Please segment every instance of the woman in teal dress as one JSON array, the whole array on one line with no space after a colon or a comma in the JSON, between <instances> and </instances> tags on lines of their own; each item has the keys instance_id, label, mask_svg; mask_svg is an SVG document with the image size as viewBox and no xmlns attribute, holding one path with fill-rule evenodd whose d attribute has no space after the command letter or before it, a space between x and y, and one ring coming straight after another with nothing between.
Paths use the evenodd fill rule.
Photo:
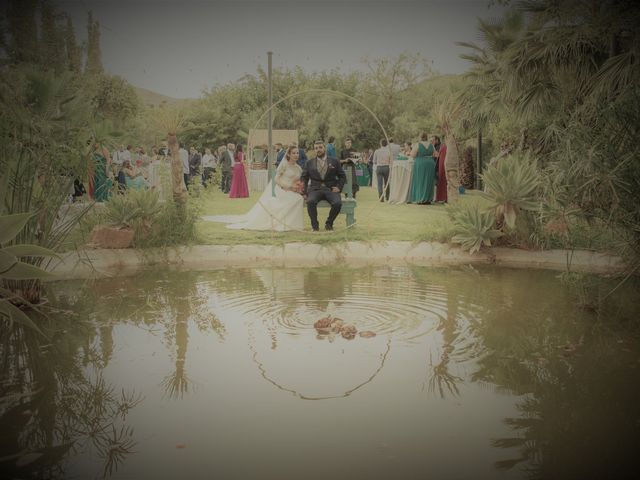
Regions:
<instances>
[{"instance_id":1,"label":"woman in teal dress","mask_svg":"<svg viewBox=\"0 0 640 480\"><path fill-rule=\"evenodd\" d=\"M112 183L108 176L107 172L110 161L110 157L108 151L96 142L93 154L94 165L93 176L93 197L96 202L103 202L108 200L112 184Z\"/></svg>"},{"instance_id":2,"label":"woman in teal dress","mask_svg":"<svg viewBox=\"0 0 640 480\"><path fill-rule=\"evenodd\" d=\"M429 204L433 201L435 174L435 162L433 156L434 149L432 144L428 140L428 133L422 132L420 141L413 147L411 155L415 160L407 203L425 204Z\"/></svg>"}]
</instances>

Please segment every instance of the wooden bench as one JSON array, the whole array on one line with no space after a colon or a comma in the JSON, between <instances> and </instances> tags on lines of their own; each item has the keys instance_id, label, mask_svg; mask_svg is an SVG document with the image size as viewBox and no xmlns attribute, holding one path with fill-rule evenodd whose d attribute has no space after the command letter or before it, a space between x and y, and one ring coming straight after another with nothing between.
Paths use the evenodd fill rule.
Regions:
<instances>
[{"instance_id":1,"label":"wooden bench","mask_svg":"<svg viewBox=\"0 0 640 480\"><path fill-rule=\"evenodd\" d=\"M347 179L342 192L346 194L347 198L342 198L342 205L340 214L346 214L346 224L348 228L355 223L355 210L357 203L353 196L352 181L352 174L351 169L346 169L346 175ZM318 208L330 208L330 204L325 200L321 200L317 205Z\"/></svg>"}]
</instances>

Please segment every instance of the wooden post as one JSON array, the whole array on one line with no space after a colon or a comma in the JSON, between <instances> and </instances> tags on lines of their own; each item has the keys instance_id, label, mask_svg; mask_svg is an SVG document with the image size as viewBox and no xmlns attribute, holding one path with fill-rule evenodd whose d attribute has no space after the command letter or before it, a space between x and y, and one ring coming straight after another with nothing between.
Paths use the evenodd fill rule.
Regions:
<instances>
[{"instance_id":1,"label":"wooden post","mask_svg":"<svg viewBox=\"0 0 640 480\"><path fill-rule=\"evenodd\" d=\"M273 52L269 51L267 52L268 58L268 115L267 119L268 125L268 174L269 180L273 180L274 176L274 153L272 137L272 56ZM275 182L272 181L272 196L275 196Z\"/></svg>"}]
</instances>

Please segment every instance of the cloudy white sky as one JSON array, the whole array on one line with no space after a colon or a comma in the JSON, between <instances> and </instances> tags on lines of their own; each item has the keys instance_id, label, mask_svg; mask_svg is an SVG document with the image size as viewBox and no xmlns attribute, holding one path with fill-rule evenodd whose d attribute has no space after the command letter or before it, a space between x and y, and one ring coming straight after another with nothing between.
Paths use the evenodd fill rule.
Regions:
<instances>
[{"instance_id":1,"label":"cloudy white sky","mask_svg":"<svg viewBox=\"0 0 640 480\"><path fill-rule=\"evenodd\" d=\"M274 51L273 68L301 66L306 72L337 68L345 72L363 68L362 57L394 56L402 52L420 52L440 73L462 73L468 64L458 57L465 49L456 45L455 41L477 41L477 17L488 18L499 16L502 8L495 6L489 8L489 0L460 0L409 2L401 1L346 1L340 2L309 0L278 2L266 0L225 2L186 0L181 1L157 0L56 0L56 4L71 14L81 40L86 39L86 19L89 9L100 22L103 65L108 73L120 75L135 85L177 98L191 98L200 96L203 89L218 84L231 83L247 73L255 73L257 66L267 64L267 51Z\"/></svg>"}]
</instances>

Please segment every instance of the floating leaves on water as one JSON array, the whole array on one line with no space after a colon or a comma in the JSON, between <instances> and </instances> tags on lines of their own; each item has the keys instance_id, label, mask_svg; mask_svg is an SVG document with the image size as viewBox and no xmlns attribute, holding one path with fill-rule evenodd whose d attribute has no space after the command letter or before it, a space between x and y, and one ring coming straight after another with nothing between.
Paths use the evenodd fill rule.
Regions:
<instances>
[{"instance_id":1,"label":"floating leaves on water","mask_svg":"<svg viewBox=\"0 0 640 480\"><path fill-rule=\"evenodd\" d=\"M346 325L342 327L341 332L343 338L347 339L351 339L355 338L357 331L356 327L352 325Z\"/></svg>"},{"instance_id":2,"label":"floating leaves on water","mask_svg":"<svg viewBox=\"0 0 640 480\"><path fill-rule=\"evenodd\" d=\"M319 329L325 329L330 327L332 322L332 317L330 316L329 316L321 318L314 323L314 328Z\"/></svg>"},{"instance_id":3,"label":"floating leaves on water","mask_svg":"<svg viewBox=\"0 0 640 480\"><path fill-rule=\"evenodd\" d=\"M335 335L342 335L343 338L350 340L354 338L358 332L356 327L350 324L346 325L342 319L328 315L328 316L321 318L314 323L314 327L318 333L317 338L320 339L324 339L328 335L331 342ZM372 331L360 331L360 337L365 338L374 338L377 334Z\"/></svg>"}]
</instances>

